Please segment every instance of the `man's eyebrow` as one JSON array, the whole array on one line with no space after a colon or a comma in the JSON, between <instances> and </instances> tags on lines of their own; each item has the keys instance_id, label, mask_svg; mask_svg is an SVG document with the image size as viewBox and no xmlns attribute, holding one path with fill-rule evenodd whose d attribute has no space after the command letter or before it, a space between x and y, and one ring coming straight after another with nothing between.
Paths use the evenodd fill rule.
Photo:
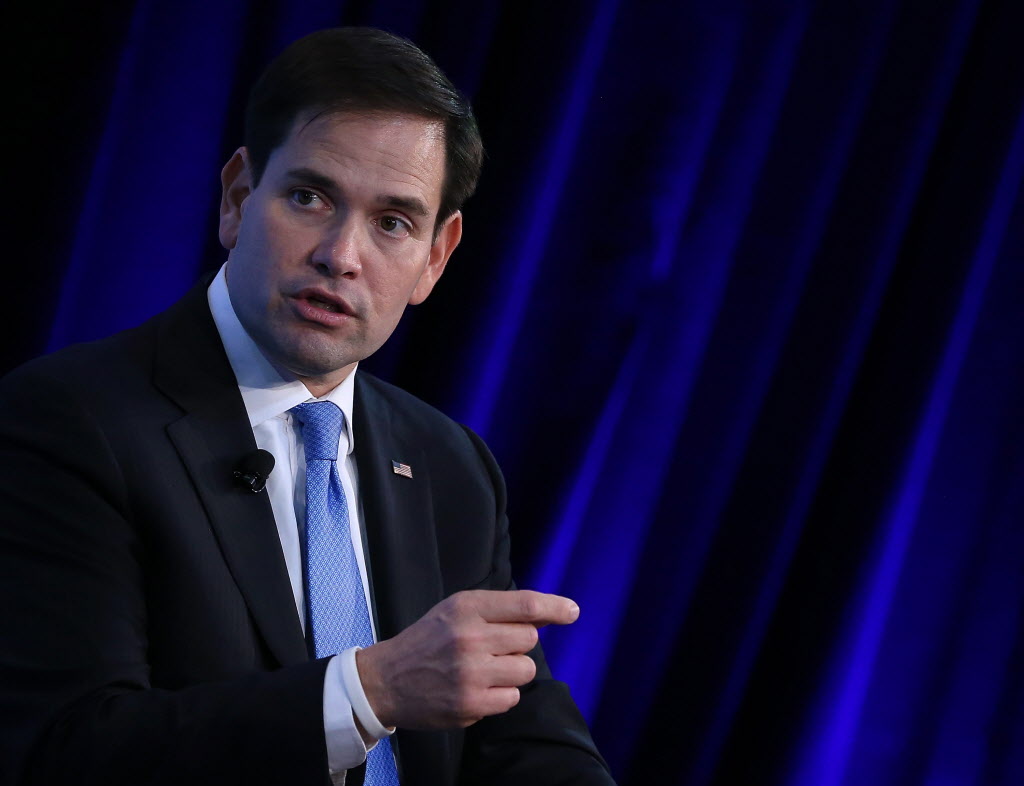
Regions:
<instances>
[{"instance_id":1,"label":"man's eyebrow","mask_svg":"<svg viewBox=\"0 0 1024 786\"><path fill-rule=\"evenodd\" d=\"M302 167L289 169L286 173L287 179L300 181L320 189L326 192L333 192L337 190L337 185L333 179L313 169Z\"/></svg>"},{"instance_id":2,"label":"man's eyebrow","mask_svg":"<svg viewBox=\"0 0 1024 786\"><path fill-rule=\"evenodd\" d=\"M393 208L400 209L417 216L424 218L429 218L431 214L429 209L424 202L419 199L412 197L406 197L394 195L379 195L377 198L379 202Z\"/></svg>"}]
</instances>

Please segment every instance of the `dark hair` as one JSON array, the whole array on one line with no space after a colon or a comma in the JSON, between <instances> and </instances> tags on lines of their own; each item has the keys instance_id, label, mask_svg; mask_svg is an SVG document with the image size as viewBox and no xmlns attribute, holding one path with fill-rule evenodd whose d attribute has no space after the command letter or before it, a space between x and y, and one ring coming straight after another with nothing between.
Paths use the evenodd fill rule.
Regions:
<instances>
[{"instance_id":1,"label":"dark hair","mask_svg":"<svg viewBox=\"0 0 1024 786\"><path fill-rule=\"evenodd\" d=\"M245 116L244 140L257 184L274 149L283 144L299 114L343 111L366 112L388 111L439 120L444 123L446 154L445 176L435 230L474 193L484 154L479 132L468 100L456 89L435 63L410 41L374 28L349 27L320 30L291 43L268 67L251 90Z\"/></svg>"}]
</instances>

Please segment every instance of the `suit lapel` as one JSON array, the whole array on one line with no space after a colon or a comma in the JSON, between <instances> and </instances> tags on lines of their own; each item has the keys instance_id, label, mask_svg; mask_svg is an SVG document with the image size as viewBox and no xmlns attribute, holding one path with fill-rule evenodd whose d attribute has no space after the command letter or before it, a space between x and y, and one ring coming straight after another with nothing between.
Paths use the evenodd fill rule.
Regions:
<instances>
[{"instance_id":1,"label":"suit lapel","mask_svg":"<svg viewBox=\"0 0 1024 786\"><path fill-rule=\"evenodd\" d=\"M307 661L308 655L294 602L268 495L248 492L233 487L232 472L242 458L257 448L232 371L207 305L205 285L199 285L159 321L154 383L186 412L182 417L168 426L169 435L197 489L230 570L269 649L282 665Z\"/></svg>"},{"instance_id":2,"label":"suit lapel","mask_svg":"<svg viewBox=\"0 0 1024 786\"><path fill-rule=\"evenodd\" d=\"M444 597L431 502L429 469L421 447L410 443L395 424L394 413L364 373L360 372L356 379L354 410L355 451L363 515L363 541L370 573L376 625L380 638L390 638L417 620ZM392 461L410 465L412 478L394 473Z\"/></svg>"}]
</instances>

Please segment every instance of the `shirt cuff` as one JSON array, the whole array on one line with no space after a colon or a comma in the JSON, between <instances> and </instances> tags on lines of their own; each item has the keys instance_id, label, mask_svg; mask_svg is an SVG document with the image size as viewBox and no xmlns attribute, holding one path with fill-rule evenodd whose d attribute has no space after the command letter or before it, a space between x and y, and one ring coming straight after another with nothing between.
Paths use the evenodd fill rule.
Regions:
<instances>
[{"instance_id":1,"label":"shirt cuff","mask_svg":"<svg viewBox=\"0 0 1024 786\"><path fill-rule=\"evenodd\" d=\"M379 740L392 734L394 730L383 727L370 708L359 678L354 655L360 647L353 647L331 658L325 674L323 698L323 713L328 762L332 777L363 763L367 754L376 744L366 747L355 721L357 715L369 735Z\"/></svg>"},{"instance_id":2,"label":"shirt cuff","mask_svg":"<svg viewBox=\"0 0 1024 786\"><path fill-rule=\"evenodd\" d=\"M362 647L353 647L336 656L341 660L341 678L353 712L369 735L376 740L391 736L396 729L384 727L380 722L373 711L366 697L358 672L356 660L356 653Z\"/></svg>"}]
</instances>

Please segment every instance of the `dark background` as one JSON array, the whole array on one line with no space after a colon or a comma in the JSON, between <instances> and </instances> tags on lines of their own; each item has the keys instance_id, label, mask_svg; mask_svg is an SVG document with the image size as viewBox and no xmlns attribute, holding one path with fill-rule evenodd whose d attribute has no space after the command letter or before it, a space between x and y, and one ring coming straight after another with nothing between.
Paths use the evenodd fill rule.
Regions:
<instances>
[{"instance_id":1,"label":"dark background","mask_svg":"<svg viewBox=\"0 0 1024 786\"><path fill-rule=\"evenodd\" d=\"M480 188L465 210L466 237L431 301L411 311L386 348L365 365L480 430L498 456L509 481L519 584L572 595L584 610L577 625L544 634L552 667L570 686L621 783L947 786L1024 783L1024 427L1022 423L1024 251L1024 4L1013 2L573 2L124 0L106 3L9 5L2 11L6 259L4 369L46 350L129 327L165 307L224 258L215 234L219 168L238 144L244 94L261 67L290 40L325 25L369 23L413 38L473 100L489 154Z\"/></svg>"}]
</instances>

